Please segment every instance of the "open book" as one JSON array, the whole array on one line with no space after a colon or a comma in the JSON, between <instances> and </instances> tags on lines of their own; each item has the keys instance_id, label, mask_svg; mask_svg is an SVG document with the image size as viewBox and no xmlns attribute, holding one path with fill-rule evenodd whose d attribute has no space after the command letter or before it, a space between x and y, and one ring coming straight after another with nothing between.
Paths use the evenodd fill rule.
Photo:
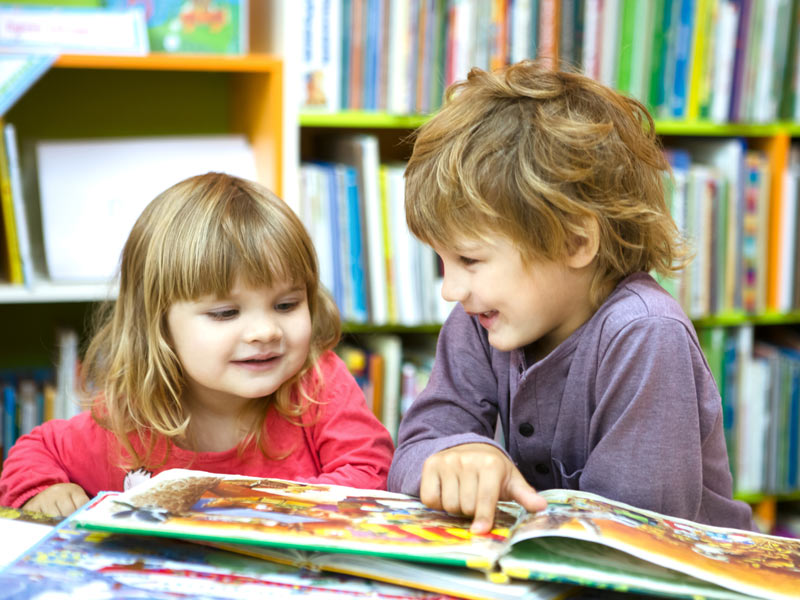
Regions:
<instances>
[{"instance_id":1,"label":"open book","mask_svg":"<svg viewBox=\"0 0 800 600\"><path fill-rule=\"evenodd\" d=\"M796 599L800 588L800 540L708 526L654 513L584 492L554 489L543 492L549 503L547 510L529 515L516 503L500 503L493 531L479 536L469 532L470 520L427 508L412 496L329 485L314 485L283 480L221 475L189 470L169 470L124 493L105 496L74 517L77 526L107 531L185 538L218 544L275 560L306 561L323 569L344 571L378 579L393 580L392 569L407 568L407 561L454 566L465 566L514 579L542 580L680 597ZM367 556L366 562L357 556L337 557L337 553ZM357 566L363 561L370 569Z\"/></svg>"},{"instance_id":2,"label":"open book","mask_svg":"<svg viewBox=\"0 0 800 600\"><path fill-rule=\"evenodd\" d=\"M76 529L67 518L35 546L0 572L0 597L10 600L68 598L174 600L232 600L295 599L301 596L305 600L443 600L441 595L360 578L296 568L179 540L160 539L158 544L143 536L108 534Z\"/></svg>"}]
</instances>

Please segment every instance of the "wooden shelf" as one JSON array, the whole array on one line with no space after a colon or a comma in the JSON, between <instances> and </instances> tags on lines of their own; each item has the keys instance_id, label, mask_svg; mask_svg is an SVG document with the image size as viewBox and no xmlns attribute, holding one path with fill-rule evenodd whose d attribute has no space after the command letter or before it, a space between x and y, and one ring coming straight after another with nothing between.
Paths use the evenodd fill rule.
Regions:
<instances>
[{"instance_id":1,"label":"wooden shelf","mask_svg":"<svg viewBox=\"0 0 800 600\"><path fill-rule=\"evenodd\" d=\"M800 324L800 311L795 311L787 313L781 313L772 311L760 314L750 314L737 312L725 313L701 318L692 320L697 327L728 326L734 326L747 324L760 325L785 325Z\"/></svg>"},{"instance_id":2,"label":"wooden shelf","mask_svg":"<svg viewBox=\"0 0 800 600\"><path fill-rule=\"evenodd\" d=\"M279 57L269 54L254 54L234 56L171 54L162 54L155 53L143 56L76 55L61 55L53 65L59 68L142 70L206 71L226 72L270 72L280 70L281 62Z\"/></svg>"},{"instance_id":3,"label":"wooden shelf","mask_svg":"<svg viewBox=\"0 0 800 600\"><path fill-rule=\"evenodd\" d=\"M397 324L375 325L360 323L356 323L344 322L342 326L343 334L374 333L406 334L413 333L438 334L442 325L433 323L408 326Z\"/></svg>"},{"instance_id":4,"label":"wooden shelf","mask_svg":"<svg viewBox=\"0 0 800 600\"><path fill-rule=\"evenodd\" d=\"M657 134L671 136L748 137L769 137L782 133L792 136L800 136L800 123L780 122L762 124L740 123L715 123L704 121L676 121L660 120L655 122ZM300 127L363 128L415 129L431 118L427 115L396 115L379 112L363 111L344 111L335 113L313 112L300 113L299 118Z\"/></svg>"},{"instance_id":5,"label":"wooden shelf","mask_svg":"<svg viewBox=\"0 0 800 600\"><path fill-rule=\"evenodd\" d=\"M336 113L302 113L299 118L300 125L306 127L357 128L384 129L415 129L428 120L429 116L421 115L394 115L380 112L358 111L345 111Z\"/></svg>"}]
</instances>

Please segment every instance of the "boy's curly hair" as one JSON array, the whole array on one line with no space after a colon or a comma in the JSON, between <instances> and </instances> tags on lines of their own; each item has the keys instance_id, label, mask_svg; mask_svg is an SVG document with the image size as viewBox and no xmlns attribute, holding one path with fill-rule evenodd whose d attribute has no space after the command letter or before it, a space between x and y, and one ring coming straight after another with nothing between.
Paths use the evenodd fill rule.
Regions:
<instances>
[{"instance_id":1,"label":"boy's curly hair","mask_svg":"<svg viewBox=\"0 0 800 600\"><path fill-rule=\"evenodd\" d=\"M410 231L427 244L451 247L459 238L490 239L496 232L505 235L519 247L524 260L564 258L581 236L588 216L596 220L599 230L597 268L591 291L593 305L599 305L612 286L632 272L653 270L666 276L684 266L688 249L670 214L665 199L664 178L671 171L655 133L653 120L642 103L620 94L583 75L551 70L535 61L524 61L490 73L474 67L466 79L448 87L443 108L415 132L413 152L406 170L406 216Z\"/></svg>"}]
</instances>

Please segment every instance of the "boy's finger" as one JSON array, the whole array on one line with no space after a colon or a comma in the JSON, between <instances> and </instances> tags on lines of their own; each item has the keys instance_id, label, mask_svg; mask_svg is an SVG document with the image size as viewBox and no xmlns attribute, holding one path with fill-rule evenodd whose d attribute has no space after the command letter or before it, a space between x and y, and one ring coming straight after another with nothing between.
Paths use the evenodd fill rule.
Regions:
<instances>
[{"instance_id":1,"label":"boy's finger","mask_svg":"<svg viewBox=\"0 0 800 600\"><path fill-rule=\"evenodd\" d=\"M491 531L494 521L497 503L499 498L499 485L496 478L484 474L479 483L478 491L473 522L470 530L472 533L481 534Z\"/></svg>"},{"instance_id":2,"label":"boy's finger","mask_svg":"<svg viewBox=\"0 0 800 600\"><path fill-rule=\"evenodd\" d=\"M547 505L547 501L541 496L536 491L525 479L519 471L515 469L510 478L506 487L506 493L504 497L517 502L529 512L536 512L544 509Z\"/></svg>"},{"instance_id":3,"label":"boy's finger","mask_svg":"<svg viewBox=\"0 0 800 600\"><path fill-rule=\"evenodd\" d=\"M441 483L438 472L426 470L423 473L420 486L420 499L422 503L431 508L439 510L442 510L441 497Z\"/></svg>"},{"instance_id":4,"label":"boy's finger","mask_svg":"<svg viewBox=\"0 0 800 600\"><path fill-rule=\"evenodd\" d=\"M461 479L459 475L451 471L445 471L440 473L439 478L441 487L440 492L442 509L451 514L462 514L463 510L461 504L460 490L461 484Z\"/></svg>"},{"instance_id":5,"label":"boy's finger","mask_svg":"<svg viewBox=\"0 0 800 600\"><path fill-rule=\"evenodd\" d=\"M462 473L459 479L459 499L460 513L469 516L475 514L476 506L478 495L478 479L479 475L475 473Z\"/></svg>"}]
</instances>

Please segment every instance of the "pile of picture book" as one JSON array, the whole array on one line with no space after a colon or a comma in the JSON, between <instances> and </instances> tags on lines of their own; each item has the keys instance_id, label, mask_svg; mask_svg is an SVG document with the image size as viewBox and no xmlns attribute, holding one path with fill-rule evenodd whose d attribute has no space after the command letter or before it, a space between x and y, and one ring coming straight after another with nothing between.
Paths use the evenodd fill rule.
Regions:
<instances>
[{"instance_id":1,"label":"pile of picture book","mask_svg":"<svg viewBox=\"0 0 800 600\"><path fill-rule=\"evenodd\" d=\"M487 534L470 534L470 520L427 508L413 497L388 492L171 469L123 493L105 492L56 527L34 547L0 571L2 598L88 597L107 598L284 598L302 594L322 598L428 598L507 599L606 598L600 594L625 592L679 598L787 600L800 597L800 540L702 525L629 506L584 492L553 489L543 492L549 503L546 510L530 515L515 503L500 503L493 530Z\"/></svg>"}]
</instances>

